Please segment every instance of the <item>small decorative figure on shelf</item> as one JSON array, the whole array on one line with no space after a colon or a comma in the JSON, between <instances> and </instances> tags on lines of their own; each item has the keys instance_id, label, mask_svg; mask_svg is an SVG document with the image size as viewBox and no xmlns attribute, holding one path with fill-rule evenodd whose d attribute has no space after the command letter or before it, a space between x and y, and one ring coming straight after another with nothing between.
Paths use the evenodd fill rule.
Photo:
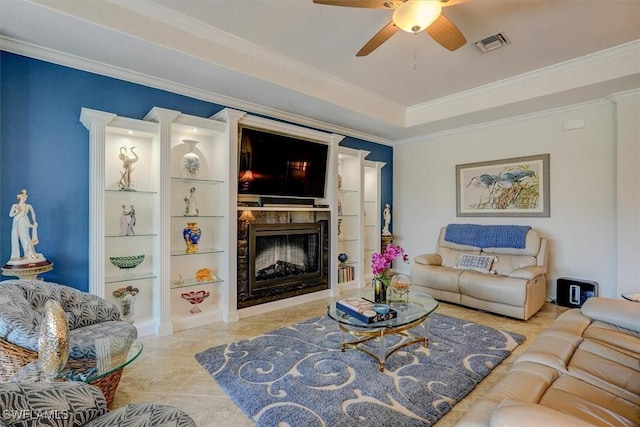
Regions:
<instances>
[{"instance_id":1,"label":"small decorative figure on shelf","mask_svg":"<svg viewBox=\"0 0 640 427\"><path fill-rule=\"evenodd\" d=\"M120 235L127 235L128 225L128 212L126 208L126 205L122 204L122 210L119 223L120 223Z\"/></svg>"},{"instance_id":2,"label":"small decorative figure on shelf","mask_svg":"<svg viewBox=\"0 0 640 427\"><path fill-rule=\"evenodd\" d=\"M26 203L28 196L27 192L24 188L17 196L18 203L12 205L9 215L13 220L11 235L11 254L10 261L27 260L42 260L45 258L40 254L36 253L35 246L39 243L37 231L38 224L36 220L35 212L32 205ZM23 256L21 256L20 249L22 247Z\"/></svg>"},{"instance_id":3,"label":"small decorative figure on shelf","mask_svg":"<svg viewBox=\"0 0 640 427\"><path fill-rule=\"evenodd\" d=\"M126 216L128 216L126 231L125 235L135 235L135 230L134 230L136 223L136 212L134 206L135 205L130 205L129 211L126 212ZM124 213L124 206L126 205L123 205L123 215ZM121 225L122 227L122 222Z\"/></svg>"},{"instance_id":4,"label":"small decorative figure on shelf","mask_svg":"<svg viewBox=\"0 0 640 427\"><path fill-rule=\"evenodd\" d=\"M196 280L198 282L209 282L215 280L215 276L213 276L213 270L210 268L203 268L198 270L197 270L195 274Z\"/></svg>"},{"instance_id":5,"label":"small decorative figure on shelf","mask_svg":"<svg viewBox=\"0 0 640 427\"><path fill-rule=\"evenodd\" d=\"M181 273L178 273L178 279L173 282L174 285L179 287L183 285L184 285L184 279Z\"/></svg>"},{"instance_id":6,"label":"small decorative figure on shelf","mask_svg":"<svg viewBox=\"0 0 640 427\"><path fill-rule=\"evenodd\" d=\"M384 225L382 231L382 235L385 236L390 236L392 235L389 229L391 222L391 207L389 203L386 203L383 212Z\"/></svg>"},{"instance_id":7,"label":"small decorative figure on shelf","mask_svg":"<svg viewBox=\"0 0 640 427\"><path fill-rule=\"evenodd\" d=\"M197 200L195 194L196 188L191 186L190 190L189 195L184 197L185 205L186 203L184 216L199 216L199 210L197 206Z\"/></svg>"},{"instance_id":8,"label":"small decorative figure on shelf","mask_svg":"<svg viewBox=\"0 0 640 427\"><path fill-rule=\"evenodd\" d=\"M120 147L119 158L123 162L121 173L121 177L118 183L119 190L128 191L136 191L132 186L132 182L131 175L134 168L131 166L138 161L139 157L133 150L137 147L132 147L129 149L125 146ZM128 152L129 150L134 157L130 157Z\"/></svg>"},{"instance_id":9,"label":"small decorative figure on shelf","mask_svg":"<svg viewBox=\"0 0 640 427\"><path fill-rule=\"evenodd\" d=\"M346 264L347 259L348 261L348 255L345 253L341 253L338 255L338 259L339 261L341 266L347 265Z\"/></svg>"}]
</instances>

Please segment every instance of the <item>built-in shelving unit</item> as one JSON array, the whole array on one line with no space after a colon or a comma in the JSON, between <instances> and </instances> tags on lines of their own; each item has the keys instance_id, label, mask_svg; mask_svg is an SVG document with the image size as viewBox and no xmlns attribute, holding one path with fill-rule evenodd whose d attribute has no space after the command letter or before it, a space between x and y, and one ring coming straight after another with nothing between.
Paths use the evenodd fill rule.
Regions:
<instances>
[{"instance_id":1,"label":"built-in shelving unit","mask_svg":"<svg viewBox=\"0 0 640 427\"><path fill-rule=\"evenodd\" d=\"M83 108L80 119L90 132L90 249L90 268L89 291L114 302L113 291L122 287L130 286L140 289L135 310L138 329L145 331L154 329L154 303L160 290L159 277L159 257L160 193L159 189L160 173L160 146L158 138L158 124L145 121L119 117L113 114ZM144 255L144 260L134 268L119 268L110 261L112 257L135 256Z\"/></svg>"},{"instance_id":2,"label":"built-in shelving unit","mask_svg":"<svg viewBox=\"0 0 640 427\"><path fill-rule=\"evenodd\" d=\"M260 312L261 307L238 309L238 227L240 214L245 210L272 212L287 211L293 216L321 214L330 221L328 238L329 246L330 289L322 294L339 293L339 288L362 285L366 278L364 261L379 244L380 225L379 176L382 164L365 160L368 152L338 146L341 136L247 115L228 108L210 118L191 116L177 111L154 107L142 120L120 117L115 114L82 108L80 120L89 131L90 151L90 264L89 291L113 301L112 292L118 288L131 286L139 289L133 318L140 335L168 335L178 330L222 320L235 322L245 310L247 316ZM331 146L328 166L327 195L313 206L242 206L245 200L238 204L237 147L239 124L323 142ZM187 252L183 232L189 223L195 223L201 234L196 251ZM110 257L144 255L144 260L134 268L121 269L110 263ZM350 257L347 263L354 270L348 281L338 284L338 254L344 252ZM181 295L192 291L203 291L211 294L199 305L200 313L190 313L190 303ZM183 171L184 156L188 153L197 155L199 162L197 173L187 174ZM265 304L265 312L291 302L284 301ZM210 276L195 273L210 268ZM123 176L130 182L123 189ZM342 183L338 189L338 174Z\"/></svg>"},{"instance_id":3,"label":"built-in shelving unit","mask_svg":"<svg viewBox=\"0 0 640 427\"><path fill-rule=\"evenodd\" d=\"M335 254L336 258L340 254L346 254L348 257L347 261L338 266L338 283L341 289L352 287L361 287L363 280L363 232L364 228L363 219L363 162L367 152L344 147L340 147L338 151L338 170L337 195L338 199L337 216L338 249Z\"/></svg>"},{"instance_id":4,"label":"built-in shelving unit","mask_svg":"<svg viewBox=\"0 0 640 427\"><path fill-rule=\"evenodd\" d=\"M229 214L228 195L229 141L222 136L227 124L223 122L181 114L171 121L170 152L170 198L169 202L170 222L170 249L169 262L171 321L174 331L222 320L221 289L228 279ZM183 232L189 223L194 223L201 233L197 253L187 253ZM201 313L190 313L190 303L180 295L200 291L208 292L209 296L199 306ZM184 155L197 156L199 167L190 174L184 170ZM209 268L211 278L196 277L196 272Z\"/></svg>"},{"instance_id":5,"label":"built-in shelving unit","mask_svg":"<svg viewBox=\"0 0 640 427\"><path fill-rule=\"evenodd\" d=\"M364 280L367 284L374 278L370 267L372 253L380 251L381 241L381 170L387 163L374 161L365 160L363 163L363 213L364 231L363 236L364 256L363 260L364 270Z\"/></svg>"}]
</instances>

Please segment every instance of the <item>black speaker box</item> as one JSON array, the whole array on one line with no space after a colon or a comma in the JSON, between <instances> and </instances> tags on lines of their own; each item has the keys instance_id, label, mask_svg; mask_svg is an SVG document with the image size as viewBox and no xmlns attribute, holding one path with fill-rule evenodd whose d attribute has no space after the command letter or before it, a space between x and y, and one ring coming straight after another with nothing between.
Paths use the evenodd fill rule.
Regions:
<instances>
[{"instance_id":1,"label":"black speaker box","mask_svg":"<svg viewBox=\"0 0 640 427\"><path fill-rule=\"evenodd\" d=\"M561 306L575 308L581 307L588 298L597 296L598 284L593 281L561 277L557 279L557 304Z\"/></svg>"}]
</instances>

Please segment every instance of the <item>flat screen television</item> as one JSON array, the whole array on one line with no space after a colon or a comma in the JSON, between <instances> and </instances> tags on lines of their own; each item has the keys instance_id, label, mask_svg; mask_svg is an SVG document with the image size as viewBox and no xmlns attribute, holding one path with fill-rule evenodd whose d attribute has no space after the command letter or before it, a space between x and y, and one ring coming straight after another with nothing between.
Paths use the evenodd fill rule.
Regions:
<instances>
[{"instance_id":1,"label":"flat screen television","mask_svg":"<svg viewBox=\"0 0 640 427\"><path fill-rule=\"evenodd\" d=\"M238 190L238 195L278 196L312 198L325 198L325 190L329 148L327 144L307 140L247 127L240 127Z\"/></svg>"}]
</instances>

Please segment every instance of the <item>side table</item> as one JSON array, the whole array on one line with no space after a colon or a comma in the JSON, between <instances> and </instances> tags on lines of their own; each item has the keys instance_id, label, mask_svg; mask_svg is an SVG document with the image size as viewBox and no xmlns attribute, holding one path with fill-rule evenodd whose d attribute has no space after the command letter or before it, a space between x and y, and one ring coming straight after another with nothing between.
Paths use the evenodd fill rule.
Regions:
<instances>
[{"instance_id":1,"label":"side table","mask_svg":"<svg viewBox=\"0 0 640 427\"><path fill-rule=\"evenodd\" d=\"M143 349L142 343L136 340L132 343L119 339L104 338L96 340L96 358L69 359L64 369L53 378L43 372L37 359L21 368L11 379L12 382L72 381L81 381L99 387L105 397L108 407L110 407L116 392L124 368L135 360L141 353Z\"/></svg>"}]
</instances>

